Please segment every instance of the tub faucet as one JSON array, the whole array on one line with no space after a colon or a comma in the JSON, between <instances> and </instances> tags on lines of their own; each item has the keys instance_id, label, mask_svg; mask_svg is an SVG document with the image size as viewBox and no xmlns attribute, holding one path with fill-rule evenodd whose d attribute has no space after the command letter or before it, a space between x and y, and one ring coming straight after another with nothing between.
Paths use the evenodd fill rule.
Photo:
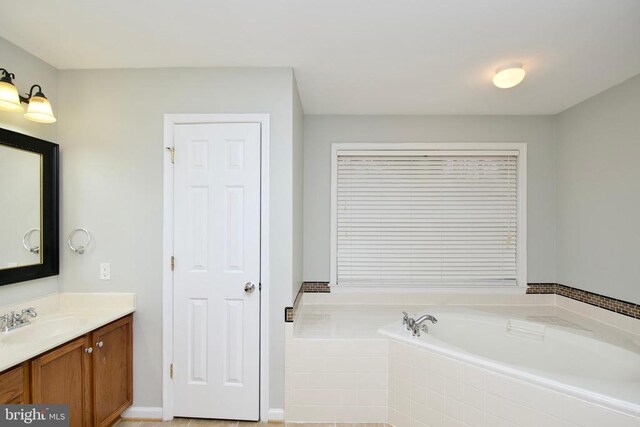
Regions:
<instances>
[{"instance_id":1,"label":"tub faucet","mask_svg":"<svg viewBox=\"0 0 640 427\"><path fill-rule=\"evenodd\" d=\"M403 312L403 325L406 325L407 330L411 331L413 336L419 337L421 331L427 333L428 333L428 326L423 324L424 322L428 320L432 322L432 324L436 324L437 320L434 316L430 315L424 315L416 319L410 318L407 312Z\"/></svg>"},{"instance_id":2,"label":"tub faucet","mask_svg":"<svg viewBox=\"0 0 640 427\"><path fill-rule=\"evenodd\" d=\"M419 326L420 325L425 321L428 320L432 322L432 324L436 324L438 322L436 318L431 315L427 314L426 314L415 320L415 324Z\"/></svg>"}]
</instances>

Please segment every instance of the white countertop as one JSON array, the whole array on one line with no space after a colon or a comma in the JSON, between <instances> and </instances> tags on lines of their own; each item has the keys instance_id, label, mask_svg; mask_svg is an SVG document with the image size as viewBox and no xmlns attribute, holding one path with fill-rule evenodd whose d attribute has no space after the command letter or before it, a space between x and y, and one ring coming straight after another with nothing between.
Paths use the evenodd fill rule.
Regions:
<instances>
[{"instance_id":1,"label":"white countertop","mask_svg":"<svg viewBox=\"0 0 640 427\"><path fill-rule=\"evenodd\" d=\"M0 316L13 311L20 312L23 308L34 307L39 316L31 320L30 324L6 333L0 333L0 372L12 367L107 324L135 311L135 293L60 293L33 300L25 301L0 308Z\"/></svg>"}]
</instances>

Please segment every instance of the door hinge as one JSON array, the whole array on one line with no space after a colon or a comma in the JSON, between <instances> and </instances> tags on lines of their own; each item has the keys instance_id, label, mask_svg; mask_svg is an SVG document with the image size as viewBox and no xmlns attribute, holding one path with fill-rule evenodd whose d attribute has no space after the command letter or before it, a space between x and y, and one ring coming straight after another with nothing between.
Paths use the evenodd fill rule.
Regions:
<instances>
[{"instance_id":1,"label":"door hinge","mask_svg":"<svg viewBox=\"0 0 640 427\"><path fill-rule=\"evenodd\" d=\"M166 148L170 153L170 159L172 164L175 164L175 147L166 147Z\"/></svg>"},{"instance_id":2,"label":"door hinge","mask_svg":"<svg viewBox=\"0 0 640 427\"><path fill-rule=\"evenodd\" d=\"M170 378L173 379L174 371L173 364L171 364L170 367Z\"/></svg>"},{"instance_id":3,"label":"door hinge","mask_svg":"<svg viewBox=\"0 0 640 427\"><path fill-rule=\"evenodd\" d=\"M263 284L259 283L258 286L259 291L263 290L262 289L262 285Z\"/></svg>"},{"instance_id":4,"label":"door hinge","mask_svg":"<svg viewBox=\"0 0 640 427\"><path fill-rule=\"evenodd\" d=\"M174 271L175 267L175 257L173 256L171 256L170 261L170 265L171 271Z\"/></svg>"}]
</instances>

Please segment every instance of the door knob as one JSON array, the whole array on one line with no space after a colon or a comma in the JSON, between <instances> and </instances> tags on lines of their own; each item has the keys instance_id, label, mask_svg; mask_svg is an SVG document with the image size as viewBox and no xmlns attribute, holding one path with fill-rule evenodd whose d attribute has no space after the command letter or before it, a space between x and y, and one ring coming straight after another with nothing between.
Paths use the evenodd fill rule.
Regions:
<instances>
[{"instance_id":1,"label":"door knob","mask_svg":"<svg viewBox=\"0 0 640 427\"><path fill-rule=\"evenodd\" d=\"M96 344L96 345L98 348L102 348L104 345L103 341L98 341Z\"/></svg>"},{"instance_id":2,"label":"door knob","mask_svg":"<svg viewBox=\"0 0 640 427\"><path fill-rule=\"evenodd\" d=\"M89 354L93 353L93 348L91 347L85 348L85 353Z\"/></svg>"},{"instance_id":3,"label":"door knob","mask_svg":"<svg viewBox=\"0 0 640 427\"><path fill-rule=\"evenodd\" d=\"M256 287L254 283L250 282L247 282L244 287L244 289L246 293L250 293L254 292Z\"/></svg>"}]
</instances>

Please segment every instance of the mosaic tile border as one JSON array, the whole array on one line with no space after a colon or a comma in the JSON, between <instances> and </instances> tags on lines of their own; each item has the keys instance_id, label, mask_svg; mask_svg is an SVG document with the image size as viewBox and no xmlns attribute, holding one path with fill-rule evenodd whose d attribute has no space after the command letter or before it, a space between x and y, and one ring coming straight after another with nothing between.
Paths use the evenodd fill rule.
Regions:
<instances>
[{"instance_id":1,"label":"mosaic tile border","mask_svg":"<svg viewBox=\"0 0 640 427\"><path fill-rule=\"evenodd\" d=\"M293 307L285 307L284 314L284 320L286 323L290 323L294 321L294 311Z\"/></svg>"},{"instance_id":2,"label":"mosaic tile border","mask_svg":"<svg viewBox=\"0 0 640 427\"><path fill-rule=\"evenodd\" d=\"M302 292L309 293L330 293L331 289L328 282L303 282L301 289Z\"/></svg>"},{"instance_id":3,"label":"mosaic tile border","mask_svg":"<svg viewBox=\"0 0 640 427\"><path fill-rule=\"evenodd\" d=\"M640 319L640 305L590 292L557 283L529 283L527 289L527 294L555 294L617 313L637 319Z\"/></svg>"},{"instance_id":4,"label":"mosaic tile border","mask_svg":"<svg viewBox=\"0 0 640 427\"><path fill-rule=\"evenodd\" d=\"M293 305L293 307L285 307L284 316L284 321L288 323L294 322L295 316L301 301L303 293L330 293L329 282L303 282L301 285Z\"/></svg>"}]
</instances>

